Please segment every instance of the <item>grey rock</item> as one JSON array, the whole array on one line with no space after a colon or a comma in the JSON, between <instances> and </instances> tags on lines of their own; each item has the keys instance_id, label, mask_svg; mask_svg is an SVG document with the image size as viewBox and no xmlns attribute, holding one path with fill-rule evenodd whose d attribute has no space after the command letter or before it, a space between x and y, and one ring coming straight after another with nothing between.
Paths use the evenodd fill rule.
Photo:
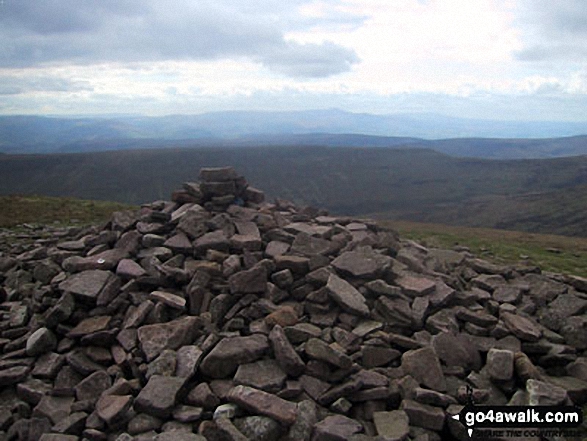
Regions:
<instances>
[{"instance_id":1,"label":"grey rock","mask_svg":"<svg viewBox=\"0 0 587 441\"><path fill-rule=\"evenodd\" d=\"M352 359L341 351L339 351L326 343L322 340L315 338L311 338L305 343L304 348L305 351L308 356L317 360L323 361L344 369L350 368L352 364Z\"/></svg>"},{"instance_id":2,"label":"grey rock","mask_svg":"<svg viewBox=\"0 0 587 441\"><path fill-rule=\"evenodd\" d=\"M168 417L171 413L173 408L177 403L178 395L185 384L184 378L153 375L139 394L136 399L134 405L135 410L146 413L150 415L162 418Z\"/></svg>"},{"instance_id":3,"label":"grey rock","mask_svg":"<svg viewBox=\"0 0 587 441\"><path fill-rule=\"evenodd\" d=\"M363 425L357 421L341 415L335 415L333 416L328 416L314 426L314 432L311 441L347 441L352 436L363 431Z\"/></svg>"},{"instance_id":4,"label":"grey rock","mask_svg":"<svg viewBox=\"0 0 587 441\"><path fill-rule=\"evenodd\" d=\"M418 402L412 400L406 399L401 402L400 409L404 411L408 416L410 425L439 432L443 429L445 420L445 412L440 408L418 403Z\"/></svg>"},{"instance_id":5,"label":"grey rock","mask_svg":"<svg viewBox=\"0 0 587 441\"><path fill-rule=\"evenodd\" d=\"M28 356L35 357L54 350L57 345L57 339L51 330L44 327L37 329L27 340L26 345L26 352Z\"/></svg>"},{"instance_id":6,"label":"grey rock","mask_svg":"<svg viewBox=\"0 0 587 441\"><path fill-rule=\"evenodd\" d=\"M526 391L528 392L529 406L537 406L541 405L546 406L555 406L562 405L567 399L567 395L566 390L561 387L557 386L541 381L533 379L526 380Z\"/></svg>"},{"instance_id":7,"label":"grey rock","mask_svg":"<svg viewBox=\"0 0 587 441\"><path fill-rule=\"evenodd\" d=\"M241 364L238 368L233 380L236 384L240 384L253 387L267 392L276 393L281 389L287 377L286 373L281 369L279 364L274 360L260 360L256 362L245 364Z\"/></svg>"},{"instance_id":8,"label":"grey rock","mask_svg":"<svg viewBox=\"0 0 587 441\"><path fill-rule=\"evenodd\" d=\"M329 278L326 287L330 296L337 303L344 309L352 313L362 316L369 316L370 312L363 295L348 282L333 274Z\"/></svg>"},{"instance_id":9,"label":"grey rock","mask_svg":"<svg viewBox=\"0 0 587 441\"><path fill-rule=\"evenodd\" d=\"M128 395L104 395L97 401L96 408L96 413L107 425L115 426L120 422L125 419L132 404L132 396Z\"/></svg>"},{"instance_id":10,"label":"grey rock","mask_svg":"<svg viewBox=\"0 0 587 441\"><path fill-rule=\"evenodd\" d=\"M332 265L341 273L350 275L354 277L365 278L375 278L383 273L391 263L391 258L387 256L378 253L369 247L365 247L356 251L349 251L342 254L332 261Z\"/></svg>"},{"instance_id":11,"label":"grey rock","mask_svg":"<svg viewBox=\"0 0 587 441\"><path fill-rule=\"evenodd\" d=\"M486 365L489 376L494 380L503 381L508 381L512 379L514 371L514 355L513 351L491 348L487 355L487 361Z\"/></svg>"},{"instance_id":12,"label":"grey rock","mask_svg":"<svg viewBox=\"0 0 587 441\"><path fill-rule=\"evenodd\" d=\"M112 384L110 376L104 371L97 371L87 377L75 387L76 397L78 401L82 401L87 400L95 403L103 392L110 387Z\"/></svg>"},{"instance_id":13,"label":"grey rock","mask_svg":"<svg viewBox=\"0 0 587 441\"><path fill-rule=\"evenodd\" d=\"M286 374L296 377L302 374L305 369L305 365L298 353L295 350L287 338L286 335L281 326L275 325L269 335L269 340L270 342L277 361Z\"/></svg>"},{"instance_id":14,"label":"grey rock","mask_svg":"<svg viewBox=\"0 0 587 441\"><path fill-rule=\"evenodd\" d=\"M269 344L266 336L258 334L252 336L225 338L219 342L203 360L200 366L200 370L203 374L213 378L224 378L234 373L240 364L253 362L263 356L269 348Z\"/></svg>"},{"instance_id":15,"label":"grey rock","mask_svg":"<svg viewBox=\"0 0 587 441\"><path fill-rule=\"evenodd\" d=\"M425 347L418 349L412 350L405 352L402 356L402 367L404 372L412 376L421 384L427 387L440 392L446 391L446 381L443 374L438 357L431 347Z\"/></svg>"},{"instance_id":16,"label":"grey rock","mask_svg":"<svg viewBox=\"0 0 587 441\"><path fill-rule=\"evenodd\" d=\"M406 440L409 434L409 418L405 411L401 410L393 410L395 411L383 412L373 412L373 420L377 433L387 441L402 441Z\"/></svg>"},{"instance_id":17,"label":"grey rock","mask_svg":"<svg viewBox=\"0 0 587 441\"><path fill-rule=\"evenodd\" d=\"M539 340L542 334L540 327L531 320L516 314L506 312L501 314L501 317L507 327L514 335L522 340L531 342Z\"/></svg>"},{"instance_id":18,"label":"grey rock","mask_svg":"<svg viewBox=\"0 0 587 441\"><path fill-rule=\"evenodd\" d=\"M182 317L167 323L148 325L140 327L137 334L140 345L147 358L147 361L151 361L161 353L164 349L177 349L184 345L192 343L198 327L198 318L189 316L187 317Z\"/></svg>"},{"instance_id":19,"label":"grey rock","mask_svg":"<svg viewBox=\"0 0 587 441\"><path fill-rule=\"evenodd\" d=\"M229 393L227 399L231 402L243 407L253 412L270 417L283 424L290 425L296 421L297 415L297 407L295 403L290 402L268 393L246 386L239 385L233 388Z\"/></svg>"}]
</instances>

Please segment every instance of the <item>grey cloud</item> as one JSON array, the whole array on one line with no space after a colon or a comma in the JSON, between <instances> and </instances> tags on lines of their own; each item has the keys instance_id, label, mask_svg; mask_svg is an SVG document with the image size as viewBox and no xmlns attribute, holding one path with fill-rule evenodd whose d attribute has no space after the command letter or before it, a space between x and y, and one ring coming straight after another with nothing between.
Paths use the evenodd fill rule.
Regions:
<instances>
[{"instance_id":1,"label":"grey cloud","mask_svg":"<svg viewBox=\"0 0 587 441\"><path fill-rule=\"evenodd\" d=\"M554 61L559 60L580 61L587 53L587 4L584 0L526 0L520 8L518 22L523 32L525 47L514 55L521 61Z\"/></svg>"},{"instance_id":2,"label":"grey cloud","mask_svg":"<svg viewBox=\"0 0 587 441\"><path fill-rule=\"evenodd\" d=\"M195 60L243 57L260 62L269 68L288 75L306 77L326 76L346 71L358 59L353 51L331 43L304 45L290 43L284 40L284 31L312 26L312 22L297 14L296 9L302 2L298 0L290 3L265 0L254 2L202 0L198 1L180 0L169 2L117 0L48 0L41 2L30 0L7 0L0 15L0 39L11 43L0 47L0 67L26 67L52 63L91 64L101 62L132 62L170 60ZM348 23L355 22L361 18L349 16ZM335 20L344 23L344 17L336 15Z\"/></svg>"},{"instance_id":3,"label":"grey cloud","mask_svg":"<svg viewBox=\"0 0 587 441\"><path fill-rule=\"evenodd\" d=\"M330 43L325 43L321 45L311 44L306 44L302 45L294 42L288 42L280 47L276 47L272 53L263 56L262 62L270 68L276 71L292 77L311 78L324 77L344 72L350 70L352 64L359 62L358 56L352 51Z\"/></svg>"},{"instance_id":4,"label":"grey cloud","mask_svg":"<svg viewBox=\"0 0 587 441\"><path fill-rule=\"evenodd\" d=\"M94 90L86 81L76 81L65 78L43 76L39 77L19 77L8 75L6 76L0 76L0 95L15 95L30 92L68 92L91 91Z\"/></svg>"}]
</instances>

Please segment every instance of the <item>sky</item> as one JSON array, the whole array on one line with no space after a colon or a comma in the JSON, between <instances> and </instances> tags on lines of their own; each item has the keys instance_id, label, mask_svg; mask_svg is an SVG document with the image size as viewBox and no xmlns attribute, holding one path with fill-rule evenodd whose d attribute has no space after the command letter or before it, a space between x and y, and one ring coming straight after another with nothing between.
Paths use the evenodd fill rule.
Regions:
<instances>
[{"instance_id":1,"label":"sky","mask_svg":"<svg viewBox=\"0 0 587 441\"><path fill-rule=\"evenodd\" d=\"M116 114L166 115L171 114L193 114L229 110L264 110L277 111L334 108L361 113L387 114L425 112L457 117L514 120L587 121L587 1L579 0L213 0L0 0L0 114L77 115Z\"/></svg>"}]
</instances>

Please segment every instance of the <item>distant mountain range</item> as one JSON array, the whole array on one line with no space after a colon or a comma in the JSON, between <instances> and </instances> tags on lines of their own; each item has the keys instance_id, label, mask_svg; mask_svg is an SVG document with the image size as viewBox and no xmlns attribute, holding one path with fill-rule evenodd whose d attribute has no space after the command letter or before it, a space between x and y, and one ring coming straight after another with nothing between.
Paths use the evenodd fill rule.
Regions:
<instances>
[{"instance_id":1,"label":"distant mountain range","mask_svg":"<svg viewBox=\"0 0 587 441\"><path fill-rule=\"evenodd\" d=\"M129 116L64 118L39 116L0 116L0 152L17 154L26 153L54 153L184 147L314 146L339 147L398 147L431 149L454 156L488 158L544 158L583 155L587 152L587 130L587 122L522 122L463 119L430 114L380 115L353 113L335 110L277 112L249 112L241 111L208 113L199 115L175 115L159 117Z\"/></svg>"}]
</instances>

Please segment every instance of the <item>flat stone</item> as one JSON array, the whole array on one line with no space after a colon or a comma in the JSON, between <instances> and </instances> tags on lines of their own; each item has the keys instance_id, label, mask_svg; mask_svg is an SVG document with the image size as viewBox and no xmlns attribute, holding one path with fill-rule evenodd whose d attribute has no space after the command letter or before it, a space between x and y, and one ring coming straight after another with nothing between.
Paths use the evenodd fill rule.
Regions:
<instances>
[{"instance_id":1,"label":"flat stone","mask_svg":"<svg viewBox=\"0 0 587 441\"><path fill-rule=\"evenodd\" d=\"M53 328L70 317L73 312L75 308L75 300L72 294L65 292L60 298L54 306L48 310L45 314L45 323L48 328Z\"/></svg>"},{"instance_id":2,"label":"flat stone","mask_svg":"<svg viewBox=\"0 0 587 441\"><path fill-rule=\"evenodd\" d=\"M74 434L81 434L81 433L85 427L86 420L89 415L85 412L75 412L70 415L53 426L51 430L58 433L63 435Z\"/></svg>"},{"instance_id":3,"label":"flat stone","mask_svg":"<svg viewBox=\"0 0 587 441\"><path fill-rule=\"evenodd\" d=\"M26 345L26 352L28 356L35 357L54 350L57 345L57 339L52 331L44 327L42 327L34 332L27 340Z\"/></svg>"},{"instance_id":4,"label":"flat stone","mask_svg":"<svg viewBox=\"0 0 587 441\"><path fill-rule=\"evenodd\" d=\"M506 303L515 304L519 303L522 298L522 291L519 287L515 286L507 285L503 285L505 286L500 286L495 289L492 294L493 299L500 303Z\"/></svg>"},{"instance_id":5,"label":"flat stone","mask_svg":"<svg viewBox=\"0 0 587 441\"><path fill-rule=\"evenodd\" d=\"M282 435L283 435L284 429L278 422L268 417L262 416L251 416L247 417L236 419L234 423L237 429L249 440L269 441L280 440Z\"/></svg>"},{"instance_id":6,"label":"flat stone","mask_svg":"<svg viewBox=\"0 0 587 441\"><path fill-rule=\"evenodd\" d=\"M63 291L70 292L81 300L95 303L102 289L113 275L109 271L97 270L88 270L73 275L61 283L60 283L59 288Z\"/></svg>"},{"instance_id":7,"label":"flat stone","mask_svg":"<svg viewBox=\"0 0 587 441\"><path fill-rule=\"evenodd\" d=\"M185 401L189 404L202 407L208 410L216 408L220 403L218 396L212 392L208 383L204 382L200 383L190 391Z\"/></svg>"},{"instance_id":8,"label":"flat stone","mask_svg":"<svg viewBox=\"0 0 587 441\"><path fill-rule=\"evenodd\" d=\"M332 416L328 416L314 426L314 433L311 441L347 441L354 435L363 431L363 427L362 424L355 420L341 415L336 415Z\"/></svg>"},{"instance_id":9,"label":"flat stone","mask_svg":"<svg viewBox=\"0 0 587 441\"><path fill-rule=\"evenodd\" d=\"M52 379L56 377L59 371L65 362L65 358L63 355L52 352L44 354L38 358L34 368L32 372L33 377L45 379Z\"/></svg>"},{"instance_id":10,"label":"flat stone","mask_svg":"<svg viewBox=\"0 0 587 441\"><path fill-rule=\"evenodd\" d=\"M83 320L67 334L67 338L75 338L82 337L86 335L101 331L108 329L109 324L112 319L110 316L95 316Z\"/></svg>"},{"instance_id":11,"label":"flat stone","mask_svg":"<svg viewBox=\"0 0 587 441\"><path fill-rule=\"evenodd\" d=\"M373 420L378 435L382 436L387 441L402 441L406 440L409 434L409 418L405 411L401 410L395 410L387 412L373 412Z\"/></svg>"},{"instance_id":12,"label":"flat stone","mask_svg":"<svg viewBox=\"0 0 587 441\"><path fill-rule=\"evenodd\" d=\"M456 317L460 320L471 323L481 327L490 327L494 326L498 323L498 319L494 316L490 314L483 310L473 310L462 307L456 310Z\"/></svg>"},{"instance_id":13,"label":"flat stone","mask_svg":"<svg viewBox=\"0 0 587 441\"><path fill-rule=\"evenodd\" d=\"M205 254L206 251L210 249L225 252L229 250L230 246L230 241L222 230L217 230L201 235L194 243L194 248L197 253L201 254Z\"/></svg>"},{"instance_id":14,"label":"flat stone","mask_svg":"<svg viewBox=\"0 0 587 441\"><path fill-rule=\"evenodd\" d=\"M137 334L141 347L147 358L147 361L151 361L159 355L164 349L171 349L175 350L184 345L192 343L197 328L198 318L189 316L176 319L170 322L160 324L146 325L139 328Z\"/></svg>"},{"instance_id":15,"label":"flat stone","mask_svg":"<svg viewBox=\"0 0 587 441\"><path fill-rule=\"evenodd\" d=\"M329 278L326 288L331 298L345 310L361 316L369 316L370 312L364 296L355 288L351 284L337 276L333 274Z\"/></svg>"},{"instance_id":16,"label":"flat stone","mask_svg":"<svg viewBox=\"0 0 587 441\"><path fill-rule=\"evenodd\" d=\"M436 286L436 282L432 280L426 278L408 275L403 275L393 282L400 287L403 293L411 297L418 297L430 294L435 290Z\"/></svg>"},{"instance_id":17,"label":"flat stone","mask_svg":"<svg viewBox=\"0 0 587 441\"><path fill-rule=\"evenodd\" d=\"M241 364L238 368L233 380L236 384L240 384L253 387L267 392L276 393L281 389L287 377L286 373L281 369L279 364L274 360L260 360L253 363Z\"/></svg>"},{"instance_id":18,"label":"flat stone","mask_svg":"<svg viewBox=\"0 0 587 441\"><path fill-rule=\"evenodd\" d=\"M514 368L514 355L513 351L491 348L487 355L487 361L486 365L489 376L494 380L503 381L508 381L513 378Z\"/></svg>"},{"instance_id":19,"label":"flat stone","mask_svg":"<svg viewBox=\"0 0 587 441\"><path fill-rule=\"evenodd\" d=\"M401 357L401 352L395 349L387 347L373 346L369 345L365 345L362 350L362 361L363 366L367 369L384 366L392 361L397 359Z\"/></svg>"},{"instance_id":20,"label":"flat stone","mask_svg":"<svg viewBox=\"0 0 587 441\"><path fill-rule=\"evenodd\" d=\"M185 233L179 232L168 239L164 242L163 246L168 248L177 253L188 254L193 251L193 247L192 243Z\"/></svg>"},{"instance_id":21,"label":"flat stone","mask_svg":"<svg viewBox=\"0 0 587 441\"><path fill-rule=\"evenodd\" d=\"M215 167L201 168L199 172L199 179L205 182L223 182L236 180L239 176L233 167L229 166L227 167Z\"/></svg>"},{"instance_id":22,"label":"flat stone","mask_svg":"<svg viewBox=\"0 0 587 441\"><path fill-rule=\"evenodd\" d=\"M189 379L195 375L203 356L203 351L199 347L191 345L186 345L179 348L176 354L176 369L175 376L183 378Z\"/></svg>"},{"instance_id":23,"label":"flat stone","mask_svg":"<svg viewBox=\"0 0 587 441\"><path fill-rule=\"evenodd\" d=\"M248 410L274 419L282 424L289 425L293 424L296 420L297 414L297 407L295 403L290 402L268 393L246 386L239 385L233 388L229 393L227 399L231 402L243 407Z\"/></svg>"},{"instance_id":24,"label":"flat stone","mask_svg":"<svg viewBox=\"0 0 587 441\"><path fill-rule=\"evenodd\" d=\"M104 371L97 371L92 374L79 383L75 388L76 397L78 401L82 401L87 400L95 403L102 393L109 388L112 384L110 376Z\"/></svg>"},{"instance_id":25,"label":"flat stone","mask_svg":"<svg viewBox=\"0 0 587 441\"><path fill-rule=\"evenodd\" d=\"M148 273L140 265L131 259L122 259L118 264L116 270L116 274L123 279L136 279L144 276Z\"/></svg>"},{"instance_id":26,"label":"flat stone","mask_svg":"<svg viewBox=\"0 0 587 441\"><path fill-rule=\"evenodd\" d=\"M375 310L379 313L386 323L395 327L412 329L415 324L415 320L413 312L407 299L403 298L391 298L380 296L375 303Z\"/></svg>"},{"instance_id":27,"label":"flat stone","mask_svg":"<svg viewBox=\"0 0 587 441\"><path fill-rule=\"evenodd\" d=\"M527 318L512 313L504 312L501 317L507 327L514 335L522 340L531 342L538 341L542 334L541 330L534 322Z\"/></svg>"},{"instance_id":28,"label":"flat stone","mask_svg":"<svg viewBox=\"0 0 587 441\"><path fill-rule=\"evenodd\" d=\"M276 325L280 325L281 327L292 326L296 324L299 320L298 315L296 311L293 307L289 305L285 305L280 307L275 311L271 313L265 317L265 322L271 326Z\"/></svg>"},{"instance_id":29,"label":"flat stone","mask_svg":"<svg viewBox=\"0 0 587 441\"><path fill-rule=\"evenodd\" d=\"M526 380L526 391L528 392L529 406L555 406L562 405L567 399L567 391L561 387L541 381L533 379Z\"/></svg>"},{"instance_id":30,"label":"flat stone","mask_svg":"<svg viewBox=\"0 0 587 441\"><path fill-rule=\"evenodd\" d=\"M4 370L0 370L0 387L8 386L14 384L18 383L25 379L30 371L30 368L27 366L16 366Z\"/></svg>"},{"instance_id":31,"label":"flat stone","mask_svg":"<svg viewBox=\"0 0 587 441\"><path fill-rule=\"evenodd\" d=\"M439 358L448 366L460 366L466 369L473 370L479 370L482 366L482 361L478 350L466 337L460 334L454 334L447 332L442 332L433 336L431 342L434 349Z\"/></svg>"},{"instance_id":32,"label":"flat stone","mask_svg":"<svg viewBox=\"0 0 587 441\"><path fill-rule=\"evenodd\" d=\"M148 316L151 311L155 306L153 302L149 300L145 300L136 307L131 306L127 311L125 319L123 323L123 329L136 328L140 326Z\"/></svg>"},{"instance_id":33,"label":"flat stone","mask_svg":"<svg viewBox=\"0 0 587 441\"><path fill-rule=\"evenodd\" d=\"M340 368L347 369L351 367L352 363L352 359L342 352L335 349L320 339L312 338L305 343L304 350L308 356L317 360L324 361Z\"/></svg>"},{"instance_id":34,"label":"flat stone","mask_svg":"<svg viewBox=\"0 0 587 441\"><path fill-rule=\"evenodd\" d=\"M207 376L214 378L224 378L234 374L240 364L249 363L258 360L269 348L268 340L266 336L259 334L255 334L250 336L225 338L220 341L204 359L200 366L200 372Z\"/></svg>"},{"instance_id":35,"label":"flat stone","mask_svg":"<svg viewBox=\"0 0 587 441\"><path fill-rule=\"evenodd\" d=\"M309 270L309 265L310 259L306 257L297 256L291 255L279 255L274 257L274 262L275 260L277 270L289 269L293 273L299 275L305 275Z\"/></svg>"},{"instance_id":36,"label":"flat stone","mask_svg":"<svg viewBox=\"0 0 587 441\"><path fill-rule=\"evenodd\" d=\"M402 356L402 367L405 373L412 376L421 384L436 391L443 392L447 391L446 383L438 357L431 347L426 347L418 349L412 350L405 352Z\"/></svg>"},{"instance_id":37,"label":"flat stone","mask_svg":"<svg viewBox=\"0 0 587 441\"><path fill-rule=\"evenodd\" d=\"M328 240L311 236L305 233L299 233L294 240L291 248L293 252L301 254L305 256L324 255L328 254L332 248L332 242Z\"/></svg>"},{"instance_id":38,"label":"flat stone","mask_svg":"<svg viewBox=\"0 0 587 441\"><path fill-rule=\"evenodd\" d=\"M128 395L104 395L96 402L96 413L107 425L115 425L124 419L132 404L132 396Z\"/></svg>"},{"instance_id":39,"label":"flat stone","mask_svg":"<svg viewBox=\"0 0 587 441\"><path fill-rule=\"evenodd\" d=\"M180 391L183 387L185 383L185 378L163 376L159 375L152 375L135 400L134 407L138 412L143 412L161 418L167 418L171 413L173 408L177 403L177 398Z\"/></svg>"},{"instance_id":40,"label":"flat stone","mask_svg":"<svg viewBox=\"0 0 587 441\"><path fill-rule=\"evenodd\" d=\"M408 415L409 421L411 426L415 426L439 432L443 429L445 420L445 414L443 410L439 408L419 403L415 401L404 399L399 407Z\"/></svg>"},{"instance_id":41,"label":"flat stone","mask_svg":"<svg viewBox=\"0 0 587 441\"><path fill-rule=\"evenodd\" d=\"M37 405L41 398L45 395L52 391L52 384L36 379L30 379L28 380L17 384L17 388L16 388L18 397L23 400L32 405ZM0 422L0 428L2 425Z\"/></svg>"},{"instance_id":42,"label":"flat stone","mask_svg":"<svg viewBox=\"0 0 587 441\"><path fill-rule=\"evenodd\" d=\"M343 253L331 262L332 264L339 272L360 278L375 278L382 273L391 264L391 257L377 253L370 248L365 248L355 251L348 251Z\"/></svg>"},{"instance_id":43,"label":"flat stone","mask_svg":"<svg viewBox=\"0 0 587 441\"><path fill-rule=\"evenodd\" d=\"M286 374L296 377L302 374L305 369L305 365L298 353L295 350L287 338L286 335L281 326L275 325L269 335L269 340L270 342L277 361Z\"/></svg>"},{"instance_id":44,"label":"flat stone","mask_svg":"<svg viewBox=\"0 0 587 441\"><path fill-rule=\"evenodd\" d=\"M186 306L186 299L178 295L162 291L154 291L149 294L149 299L156 302L158 301L164 304L169 307L180 311L184 311Z\"/></svg>"},{"instance_id":45,"label":"flat stone","mask_svg":"<svg viewBox=\"0 0 587 441\"><path fill-rule=\"evenodd\" d=\"M265 249L265 253L268 257L273 258L284 255L290 249L290 245L288 243L276 240L273 240L268 243Z\"/></svg>"},{"instance_id":46,"label":"flat stone","mask_svg":"<svg viewBox=\"0 0 587 441\"><path fill-rule=\"evenodd\" d=\"M314 401L318 401L318 399L332 386L326 382L312 376L308 375L302 375L299 380L304 390Z\"/></svg>"},{"instance_id":47,"label":"flat stone","mask_svg":"<svg viewBox=\"0 0 587 441\"><path fill-rule=\"evenodd\" d=\"M230 276L228 280L230 288L230 292L233 294L238 293L264 293L267 287L268 274L266 269L263 265L258 265L248 270L240 271Z\"/></svg>"},{"instance_id":48,"label":"flat stone","mask_svg":"<svg viewBox=\"0 0 587 441\"><path fill-rule=\"evenodd\" d=\"M45 395L33 410L33 417L47 417L53 424L57 424L60 421L68 416L71 412L71 407L74 401L74 397L62 397L47 395Z\"/></svg>"}]
</instances>

